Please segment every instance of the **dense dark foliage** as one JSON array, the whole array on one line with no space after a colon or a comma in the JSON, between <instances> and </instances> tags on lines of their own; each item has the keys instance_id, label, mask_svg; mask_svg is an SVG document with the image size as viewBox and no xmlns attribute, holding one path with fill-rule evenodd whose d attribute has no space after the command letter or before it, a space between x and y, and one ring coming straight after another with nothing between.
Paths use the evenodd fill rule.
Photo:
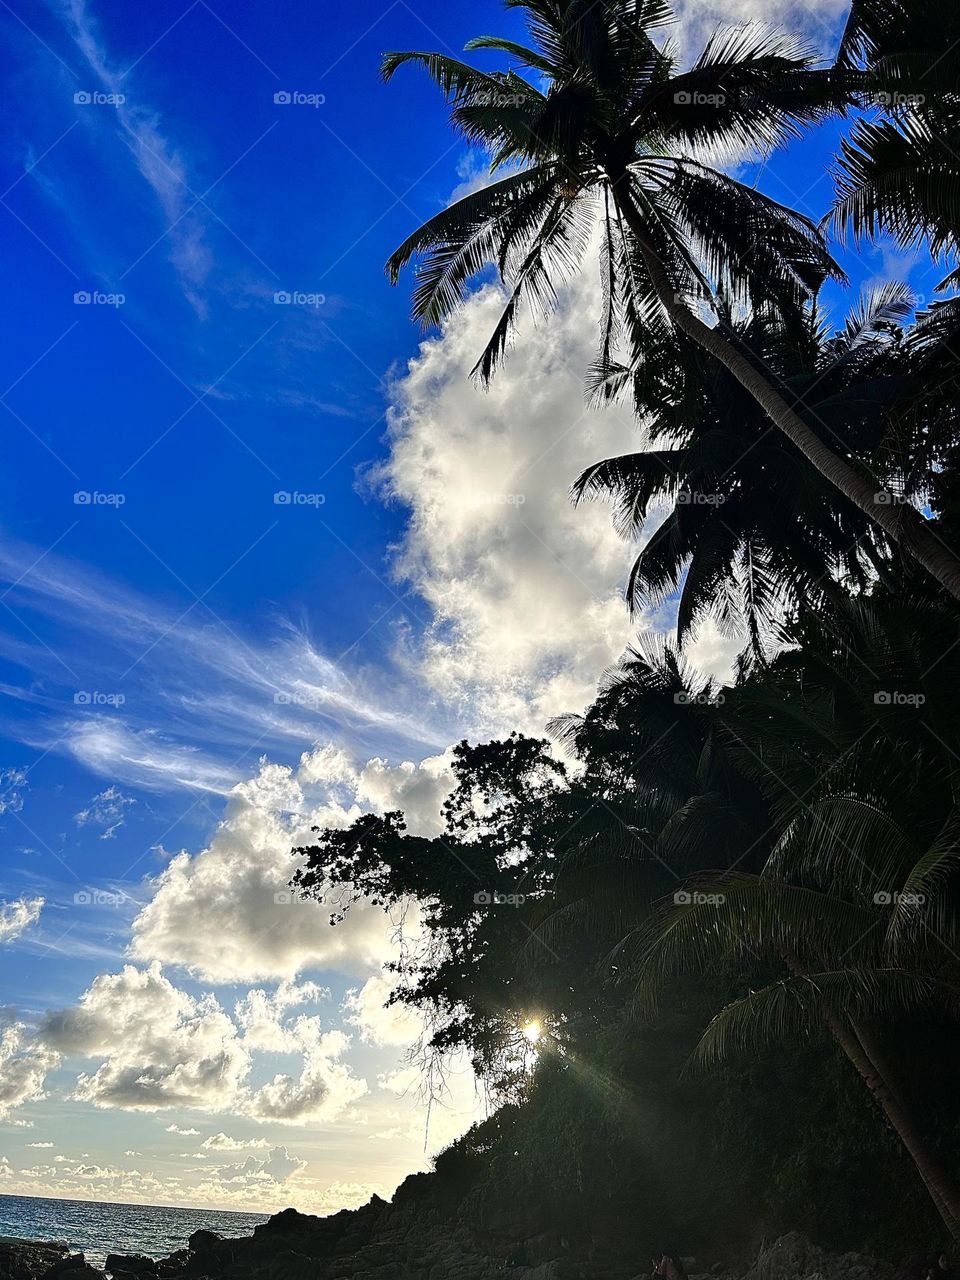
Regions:
<instances>
[{"instance_id":1,"label":"dense dark foliage","mask_svg":"<svg viewBox=\"0 0 960 1280\"><path fill-rule=\"evenodd\" d=\"M513 70L484 74L444 54L388 55L385 72L418 62L445 91L454 125L513 171L429 221L394 254L390 272L421 255L415 314L433 324L462 302L470 277L493 261L511 290L505 314L478 366L487 378L502 355L521 299L549 306L556 281L579 265L598 217L605 304L593 392L629 395L647 433L644 450L596 463L576 482L575 495L612 495L626 534L662 520L636 559L628 593L634 605L678 599L677 645L628 653L585 713L551 725L552 741L519 736L455 750L455 784L436 835L408 833L402 814L366 815L345 830L320 830L295 879L342 914L366 898L403 917L394 996L425 1016L424 1063L465 1051L499 1107L437 1160L437 1176L477 1223L623 1240L638 1249L741 1249L761 1236L799 1227L829 1244L908 1251L960 1236L960 1019L960 615L949 547L960 544L960 304L947 296L918 315L909 290L890 284L862 301L839 330L824 323L816 295L835 267L821 229L693 158L698 146L779 142L832 113L861 108L838 157L833 226L862 238L885 232L954 263L960 244L960 171L956 160L960 19L946 0L854 0L835 66L820 69L795 43L742 31L715 39L686 73L654 38L668 11L658 0L506 0L527 11L533 48L485 37L472 45L509 56ZM728 688L698 681L683 663L683 642L707 614L745 639L736 678Z\"/></svg>"}]
</instances>

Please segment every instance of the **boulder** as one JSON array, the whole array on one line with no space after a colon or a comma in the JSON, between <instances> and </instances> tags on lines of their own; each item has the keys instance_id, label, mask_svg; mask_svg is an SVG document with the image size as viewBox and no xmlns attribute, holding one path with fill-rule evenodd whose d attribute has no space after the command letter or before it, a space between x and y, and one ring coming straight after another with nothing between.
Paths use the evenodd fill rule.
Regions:
<instances>
[{"instance_id":1,"label":"boulder","mask_svg":"<svg viewBox=\"0 0 960 1280\"><path fill-rule=\"evenodd\" d=\"M745 1280L812 1280L816 1277L820 1280L895 1280L895 1270L889 1263L857 1253L832 1254L814 1245L799 1232L792 1232L779 1238L768 1248L761 1251L754 1266L746 1273Z\"/></svg>"},{"instance_id":2,"label":"boulder","mask_svg":"<svg viewBox=\"0 0 960 1280\"><path fill-rule=\"evenodd\" d=\"M197 1254L207 1254L213 1252L223 1242L224 1238L220 1233L206 1229L199 1229L190 1235L188 1239L188 1246L191 1251Z\"/></svg>"},{"instance_id":3,"label":"boulder","mask_svg":"<svg viewBox=\"0 0 960 1280\"><path fill-rule=\"evenodd\" d=\"M159 1274L159 1265L155 1259L142 1255L136 1255L108 1254L103 1268L112 1275L124 1274L134 1276L154 1276Z\"/></svg>"},{"instance_id":4,"label":"boulder","mask_svg":"<svg viewBox=\"0 0 960 1280\"><path fill-rule=\"evenodd\" d=\"M69 1252L69 1246L63 1242L34 1241L4 1236L0 1238L0 1280L38 1280L60 1263Z\"/></svg>"}]
</instances>

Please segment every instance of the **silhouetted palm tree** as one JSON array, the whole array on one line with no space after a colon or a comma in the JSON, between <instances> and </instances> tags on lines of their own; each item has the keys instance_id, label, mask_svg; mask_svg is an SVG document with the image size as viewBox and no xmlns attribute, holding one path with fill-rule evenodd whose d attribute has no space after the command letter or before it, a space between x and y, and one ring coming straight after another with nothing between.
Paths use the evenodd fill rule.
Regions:
<instances>
[{"instance_id":1,"label":"silhouetted palm tree","mask_svg":"<svg viewBox=\"0 0 960 1280\"><path fill-rule=\"evenodd\" d=\"M437 323L463 300L466 283L491 262L512 290L506 307L477 367L486 380L502 355L522 300L548 310L559 281L580 267L599 216L605 301L599 364L612 364L620 337L639 358L672 332L684 334L721 362L819 472L960 599L960 562L915 510L877 501L878 483L848 461L812 424L773 374L741 347L727 327L701 317L719 287L758 310L766 305L793 308L829 275L840 276L819 231L809 220L696 158L730 148L770 148L852 100L854 72L819 71L798 41L741 28L713 37L690 71L678 72L673 54L653 37L673 16L664 0L505 0L527 16L531 45L485 36L467 46L508 54L522 71L483 72L443 53L413 52L387 54L382 67L386 78L407 62L424 66L448 98L453 124L470 140L490 149L493 169L518 168L431 218L393 254L387 266L394 282L410 257L422 255L413 313L426 324Z\"/></svg>"},{"instance_id":2,"label":"silhouetted palm tree","mask_svg":"<svg viewBox=\"0 0 960 1280\"><path fill-rule=\"evenodd\" d=\"M752 967L758 957L783 965L784 977L729 1004L709 1023L698 1056L709 1064L737 1051L817 1033L831 1034L855 1067L905 1146L949 1229L960 1240L960 1185L930 1144L896 1080L884 1044L884 1030L913 1010L960 1013L960 803L960 704L956 614L928 602L901 596L850 602L828 628L812 617L783 636L796 647L731 695L722 712L722 736L745 772L767 793L776 839L759 875L740 868L690 878L684 901L669 900L629 940L638 951L641 982L649 998L672 972L705 972L725 958Z\"/></svg>"},{"instance_id":3,"label":"silhouetted palm tree","mask_svg":"<svg viewBox=\"0 0 960 1280\"><path fill-rule=\"evenodd\" d=\"M573 487L578 501L588 494L613 496L622 532L637 536L661 505L671 507L634 562L627 595L635 608L679 592L678 639L706 614L715 617L724 629L744 628L756 656L763 656L772 629L802 604L823 605L852 589L863 589L888 562L892 544L858 507L847 501L771 428L766 415L728 372L693 346L657 384L624 368L620 382L631 390L651 448L607 459L588 467ZM915 397L921 383L899 322L913 314L913 295L906 287L890 283L867 294L840 330L833 333L814 311L785 316L768 311L737 322L731 313L724 321L744 348L753 352L857 460L883 475L890 501L902 499L906 485L896 454L888 446L889 424L899 401Z\"/></svg>"}]
</instances>

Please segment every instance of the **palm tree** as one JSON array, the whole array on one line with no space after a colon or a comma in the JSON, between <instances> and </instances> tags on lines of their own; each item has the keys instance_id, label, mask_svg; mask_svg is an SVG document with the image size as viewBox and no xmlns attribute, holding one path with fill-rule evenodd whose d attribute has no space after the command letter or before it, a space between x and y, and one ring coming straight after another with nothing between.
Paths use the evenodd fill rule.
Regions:
<instances>
[{"instance_id":1,"label":"palm tree","mask_svg":"<svg viewBox=\"0 0 960 1280\"><path fill-rule=\"evenodd\" d=\"M685 335L719 361L822 476L917 560L955 597L960 599L960 561L913 508L877 501L878 483L845 459L809 420L809 411L719 323L711 324L700 315L720 288L759 311L763 306L796 307L827 277L841 274L817 228L807 219L696 158L730 148L770 148L853 101L853 73L816 70L810 55L798 42L741 28L713 37L691 69L679 73L670 50L655 43L654 34L673 17L665 0L504 0L527 15L531 45L486 36L467 46L504 52L521 69L487 73L442 53L390 53L383 60L384 77L410 62L424 67L448 98L453 123L470 140L491 150L493 173L510 165L513 170L424 223L387 262L392 280L414 255L422 255L413 313L425 324L438 323L463 300L467 282L490 262L511 287L508 302L476 369L485 381L503 354L518 310L524 300L545 311L554 302L556 283L580 267L599 216L605 305L601 328L600 367L611 364L620 338L639 356L674 333Z\"/></svg>"},{"instance_id":2,"label":"palm tree","mask_svg":"<svg viewBox=\"0 0 960 1280\"><path fill-rule=\"evenodd\" d=\"M729 373L698 348L690 347L686 358L653 383L647 370L621 370L620 385L631 390L651 448L595 463L577 479L573 492L578 501L587 495L612 495L622 532L638 536L653 512L667 502L673 505L634 562L627 593L633 608L650 599L659 602L679 590L677 631L680 642L700 618L713 615L724 628L745 628L755 657L763 658L776 623L805 604L820 608L843 596L842 588L862 589L889 564L891 543L860 509L842 497L770 428L764 412ZM914 395L919 384L899 322L914 312L912 293L892 283L869 292L835 334L811 311L783 316L773 310L738 321L729 309L723 324L823 421L854 457L882 472L892 499L904 491L903 468L885 445L886 425L897 402Z\"/></svg>"},{"instance_id":3,"label":"palm tree","mask_svg":"<svg viewBox=\"0 0 960 1280\"><path fill-rule=\"evenodd\" d=\"M774 847L758 875L739 868L691 878L686 902L665 902L631 937L645 993L652 1000L665 977L679 971L705 972L725 957L751 967L758 957L781 964L783 976L721 1009L708 1026L698 1049L699 1060L712 1064L737 1051L819 1032L831 1035L855 1067L914 1162L946 1225L960 1240L960 1186L923 1133L888 1057L885 1032L906 1012L938 1010L955 1017L960 1010L960 916L957 889L960 866L960 823L957 709L956 615L925 601L922 629L911 614L908 598L851 601L829 628L810 618L788 636L796 648L734 694L722 715L723 735L742 768L764 788L775 822Z\"/></svg>"}]
</instances>

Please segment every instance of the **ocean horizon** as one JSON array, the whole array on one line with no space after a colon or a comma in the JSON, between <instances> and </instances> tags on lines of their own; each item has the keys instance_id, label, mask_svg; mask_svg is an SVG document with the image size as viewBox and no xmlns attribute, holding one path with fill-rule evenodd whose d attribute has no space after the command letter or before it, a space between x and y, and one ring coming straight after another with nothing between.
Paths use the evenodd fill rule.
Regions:
<instances>
[{"instance_id":1,"label":"ocean horizon","mask_svg":"<svg viewBox=\"0 0 960 1280\"><path fill-rule=\"evenodd\" d=\"M0 1194L0 1235L35 1240L65 1241L73 1252L83 1252L89 1262L101 1267L108 1253L137 1253L159 1258L186 1246L189 1235L201 1228L217 1231L228 1238L250 1235L254 1227L272 1216L266 1211L260 1213L166 1205L155 1205Z\"/></svg>"}]
</instances>

